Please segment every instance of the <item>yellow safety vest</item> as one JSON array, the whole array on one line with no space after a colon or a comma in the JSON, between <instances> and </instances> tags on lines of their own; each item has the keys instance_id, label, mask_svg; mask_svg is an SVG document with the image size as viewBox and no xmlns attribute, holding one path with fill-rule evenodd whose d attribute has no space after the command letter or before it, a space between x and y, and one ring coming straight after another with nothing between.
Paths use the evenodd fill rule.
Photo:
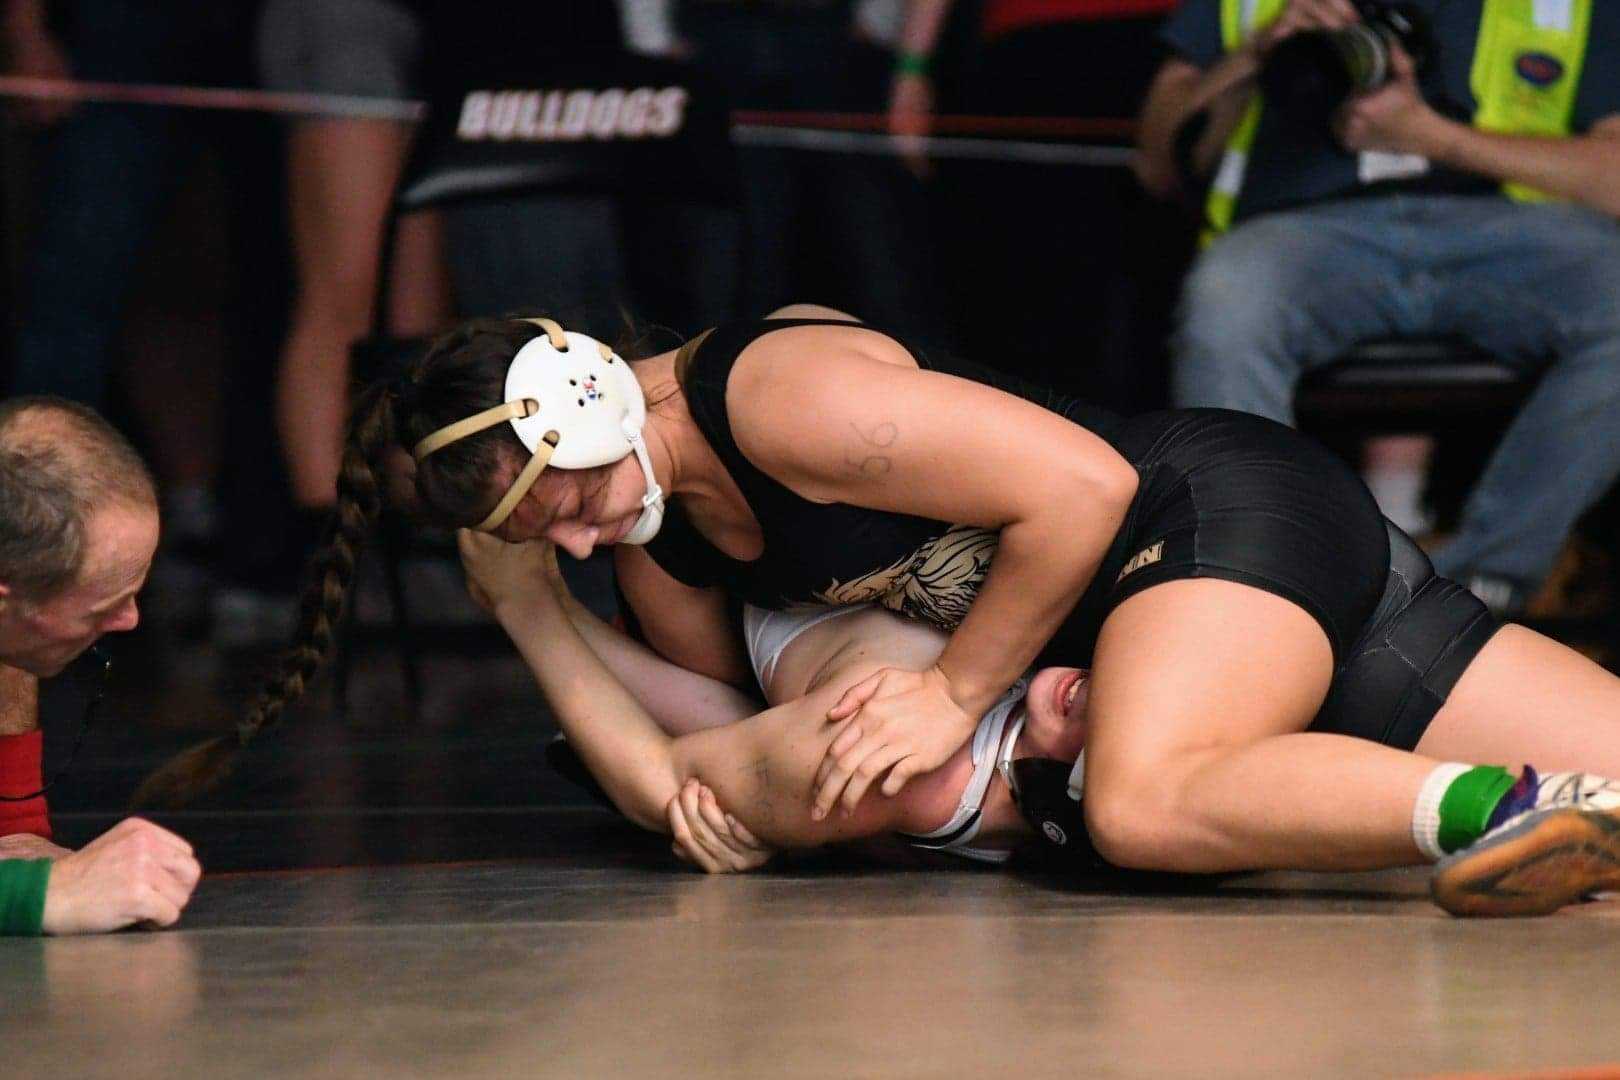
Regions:
<instances>
[{"instance_id":1,"label":"yellow safety vest","mask_svg":"<svg viewBox=\"0 0 1620 1080\"><path fill-rule=\"evenodd\" d=\"M1487 0L1469 83L1479 105L1472 123L1482 131L1521 135L1554 137L1569 136L1586 53L1593 0ZM1519 201L1549 201L1553 196L1516 183L1504 184L1505 194Z\"/></svg>"},{"instance_id":2,"label":"yellow safety vest","mask_svg":"<svg viewBox=\"0 0 1620 1080\"><path fill-rule=\"evenodd\" d=\"M1485 0L1471 74L1471 85L1477 104L1473 125L1483 131L1555 137L1569 135L1588 39L1593 0ZM1207 201L1205 243L1230 228L1263 111L1258 90L1228 142ZM1288 0L1221 0L1222 45L1229 52L1241 46L1253 32L1265 28L1280 15ZM1504 193L1517 201L1548 201L1551 195L1511 182L1503 186Z\"/></svg>"},{"instance_id":3,"label":"yellow safety vest","mask_svg":"<svg viewBox=\"0 0 1620 1080\"><path fill-rule=\"evenodd\" d=\"M1207 228L1203 238L1205 244L1230 228L1247 169L1249 155L1257 135L1263 110L1261 94L1257 89L1251 96L1242 119L1229 139L1208 196L1206 207ZM1286 6L1288 0L1221 0L1221 30L1224 49L1229 53L1241 46L1252 33L1267 27L1278 18Z\"/></svg>"}]
</instances>

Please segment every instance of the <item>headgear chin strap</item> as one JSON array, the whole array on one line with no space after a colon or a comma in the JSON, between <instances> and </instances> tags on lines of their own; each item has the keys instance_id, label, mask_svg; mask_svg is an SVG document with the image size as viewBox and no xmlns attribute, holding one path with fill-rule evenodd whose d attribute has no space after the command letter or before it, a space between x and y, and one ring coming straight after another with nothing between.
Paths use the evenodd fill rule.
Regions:
<instances>
[{"instance_id":1,"label":"headgear chin strap","mask_svg":"<svg viewBox=\"0 0 1620 1080\"><path fill-rule=\"evenodd\" d=\"M662 526L664 495L656 480L642 434L646 419L646 397L628 365L605 344L583 334L566 332L551 318L526 319L545 331L525 344L512 359L505 383L505 402L433 432L416 444L412 452L417 463L446 446L508 420L532 457L489 516L475 528L488 533L500 527L532 487L548 464L565 469L583 469L616 463L633 451L648 485L639 518L621 542L640 545L651 541Z\"/></svg>"}]
</instances>

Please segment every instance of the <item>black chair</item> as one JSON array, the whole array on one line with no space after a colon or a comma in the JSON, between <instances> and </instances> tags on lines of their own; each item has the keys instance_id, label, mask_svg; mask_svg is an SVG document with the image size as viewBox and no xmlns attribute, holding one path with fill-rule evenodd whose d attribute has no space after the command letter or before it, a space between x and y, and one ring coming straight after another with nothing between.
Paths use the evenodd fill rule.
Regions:
<instances>
[{"instance_id":1,"label":"black chair","mask_svg":"<svg viewBox=\"0 0 1620 1080\"><path fill-rule=\"evenodd\" d=\"M1295 392L1297 425L1355 463L1363 440L1370 435L1419 433L1436 435L1440 448L1434 471L1439 482L1430 486L1460 491L1472 482L1485 455L1534 388L1536 376L1504 363L1464 340L1442 337L1380 339L1359 344L1330 365L1307 372Z\"/></svg>"},{"instance_id":2,"label":"black chair","mask_svg":"<svg viewBox=\"0 0 1620 1080\"><path fill-rule=\"evenodd\" d=\"M1427 434L1435 436L1439 446L1431 487L1459 493L1472 483L1484 458L1535 386L1536 375L1506 364L1465 340L1446 337L1385 338L1360 344L1329 365L1307 372L1296 390L1295 407L1298 426L1330 446L1355 464L1365 437L1392 434Z\"/></svg>"},{"instance_id":3,"label":"black chair","mask_svg":"<svg viewBox=\"0 0 1620 1080\"><path fill-rule=\"evenodd\" d=\"M1503 362L1464 340L1444 337L1383 339L1360 344L1331 364L1307 373L1296 392L1295 407L1302 428L1316 433L1351 432L1360 434L1428 431L1462 425L1474 428L1507 420L1535 388L1536 377Z\"/></svg>"},{"instance_id":4,"label":"black chair","mask_svg":"<svg viewBox=\"0 0 1620 1080\"><path fill-rule=\"evenodd\" d=\"M352 370L360 383L395 377L424 353L427 340L391 338L384 329L398 221L406 214L468 201L541 193L611 195L625 205L734 206L737 198L737 175L729 133L729 107L722 94L684 64L614 53L568 67L549 66L543 73L484 73L487 83L461 89L432 103L389 211L379 272L373 334L352 347ZM412 619L401 567L408 556L455 557L450 537L425 533L386 509L375 536L392 613L389 626L361 626L352 605L334 664L338 706L345 709L354 652L389 647L399 654L413 716L421 704L420 656L429 651L473 656L508 646L494 625L459 625Z\"/></svg>"}]
</instances>

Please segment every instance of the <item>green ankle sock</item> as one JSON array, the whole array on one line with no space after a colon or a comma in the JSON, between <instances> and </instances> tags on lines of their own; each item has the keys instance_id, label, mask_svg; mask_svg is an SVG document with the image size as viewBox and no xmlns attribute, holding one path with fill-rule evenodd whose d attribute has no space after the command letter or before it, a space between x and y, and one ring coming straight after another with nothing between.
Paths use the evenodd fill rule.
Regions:
<instances>
[{"instance_id":1,"label":"green ankle sock","mask_svg":"<svg viewBox=\"0 0 1620 1080\"><path fill-rule=\"evenodd\" d=\"M1467 846L1484 834L1491 816L1502 799L1512 789L1516 778L1504 768L1493 766L1478 766L1468 770L1450 783L1440 801L1438 843L1441 849L1448 854Z\"/></svg>"}]
</instances>

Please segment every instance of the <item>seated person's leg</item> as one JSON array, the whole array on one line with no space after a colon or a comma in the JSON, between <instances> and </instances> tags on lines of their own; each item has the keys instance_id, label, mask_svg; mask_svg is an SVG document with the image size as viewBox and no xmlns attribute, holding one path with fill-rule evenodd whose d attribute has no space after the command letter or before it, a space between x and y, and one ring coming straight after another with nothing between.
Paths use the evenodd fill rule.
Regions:
<instances>
[{"instance_id":1,"label":"seated person's leg","mask_svg":"<svg viewBox=\"0 0 1620 1080\"><path fill-rule=\"evenodd\" d=\"M1451 243L1468 245L1467 258L1449 278L1439 306L1440 329L1465 334L1502 359L1531 366L1551 359L1538 387L1509 428L1468 500L1456 538L1434 556L1439 572L1469 585L1479 578L1506 583L1523 598L1544 581L1577 519L1612 485L1620 471L1620 309L1620 235L1612 221L1593 212L1566 206L1523 206L1495 200L1454 200L1448 233Z\"/></svg>"},{"instance_id":2,"label":"seated person's leg","mask_svg":"<svg viewBox=\"0 0 1620 1080\"><path fill-rule=\"evenodd\" d=\"M1268 215L1239 226L1215 242L1196 262L1183 290L1173 342L1173 394L1177 407L1226 407L1292 423L1294 389L1303 370L1332 360L1358 341L1400 332L1404 320L1395 294L1399 288L1399 264L1394 254L1382 246L1383 235L1371 204L1357 202Z\"/></svg>"}]
</instances>

